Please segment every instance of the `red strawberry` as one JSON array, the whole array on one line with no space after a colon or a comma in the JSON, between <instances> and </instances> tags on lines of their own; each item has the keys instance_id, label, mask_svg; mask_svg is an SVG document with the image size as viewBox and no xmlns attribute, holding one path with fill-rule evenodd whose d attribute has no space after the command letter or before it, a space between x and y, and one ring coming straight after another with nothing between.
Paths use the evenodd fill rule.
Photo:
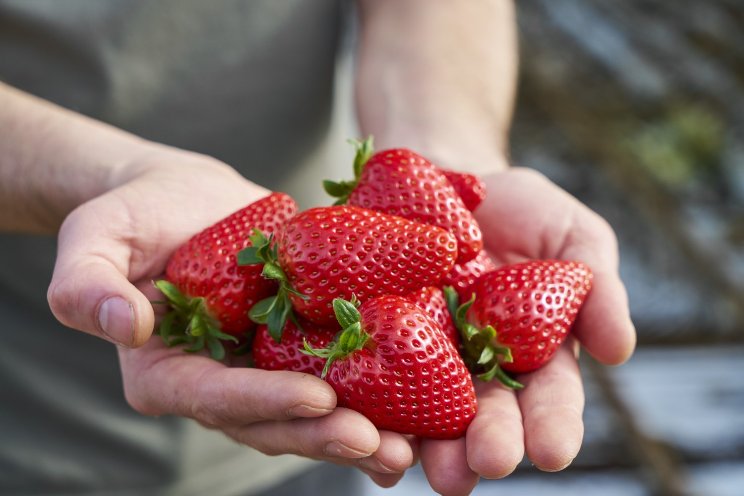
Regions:
<instances>
[{"instance_id":1,"label":"red strawberry","mask_svg":"<svg viewBox=\"0 0 744 496\"><path fill-rule=\"evenodd\" d=\"M504 378L509 379L501 369L516 373L524 373L538 369L549 360L566 338L591 287L592 273L584 263L553 260L534 260L503 267L483 275L473 287L475 298L457 309L456 321L463 334L463 343L468 363L477 365L486 380L496 376L504 382Z\"/></svg>"},{"instance_id":2,"label":"red strawberry","mask_svg":"<svg viewBox=\"0 0 744 496\"><path fill-rule=\"evenodd\" d=\"M326 328L322 328L308 322L302 322L302 330L291 321L287 321L281 337L281 342L278 342L270 336L267 325L258 325L252 347L254 365L258 368L268 370L286 370L311 374L320 377L325 364L324 359L301 352L304 341L315 348L324 348L330 344L339 330L338 326Z\"/></svg>"},{"instance_id":3,"label":"red strawberry","mask_svg":"<svg viewBox=\"0 0 744 496\"><path fill-rule=\"evenodd\" d=\"M385 294L406 295L424 286L436 285L445 273L450 270L456 257L456 242L452 235L437 227L374 211L352 206L315 207L299 214L289 221L279 235L274 250L260 249L255 253L256 259L246 256L245 262L265 261L264 274L282 281L276 298L267 299L252 310L252 318L267 322L272 333L277 339L291 309L304 318L322 326L336 323L332 305L333 298L351 299L355 295L361 303L373 297Z\"/></svg>"},{"instance_id":4,"label":"red strawberry","mask_svg":"<svg viewBox=\"0 0 744 496\"><path fill-rule=\"evenodd\" d=\"M385 295L367 301L357 310L354 304L340 299L334 300L334 307L339 322L344 330L333 345L323 350L315 350L306 345L307 352L328 359L323 376L336 392L339 406L351 408L363 414L378 428L430 438L450 439L462 436L476 413L476 398L471 377L457 350L444 335L436 323L423 311L404 297Z\"/></svg>"},{"instance_id":5,"label":"red strawberry","mask_svg":"<svg viewBox=\"0 0 744 496\"><path fill-rule=\"evenodd\" d=\"M486 197L486 187L484 182L477 176L473 174L443 169L440 169L450 182L468 210L474 211Z\"/></svg>"},{"instance_id":6,"label":"red strawberry","mask_svg":"<svg viewBox=\"0 0 744 496\"><path fill-rule=\"evenodd\" d=\"M340 197L339 202L374 210L437 226L453 234L458 242L458 263L463 263L474 258L483 247L482 233L477 222L445 175L434 165L423 157L408 149L391 149L372 154L371 137L367 141L357 144L358 151L355 160L355 180L338 183L327 181L323 184L330 195Z\"/></svg>"},{"instance_id":7,"label":"red strawberry","mask_svg":"<svg viewBox=\"0 0 744 496\"><path fill-rule=\"evenodd\" d=\"M408 295L409 299L428 314L439 326L455 347L459 347L460 339L460 335L455 325L443 292L439 287L428 286L421 289Z\"/></svg>"},{"instance_id":8,"label":"red strawberry","mask_svg":"<svg viewBox=\"0 0 744 496\"><path fill-rule=\"evenodd\" d=\"M166 269L166 280L158 281L156 285L168 299L172 309L164 318L160 327L160 332L166 342L172 345L186 343L190 345L186 351L196 351L208 346L214 357L220 359L224 356L224 350L220 341L226 339L237 341L235 337L244 334L255 326L248 317L248 311L257 302L276 292L277 282L263 278L261 265L237 266L237 252L250 245L249 236L255 228L271 233L287 222L297 212L297 206L293 199L284 193L272 194L246 206L195 235L175 251L169 259Z\"/></svg>"},{"instance_id":9,"label":"red strawberry","mask_svg":"<svg viewBox=\"0 0 744 496\"><path fill-rule=\"evenodd\" d=\"M479 277L485 273L498 268L485 250L482 250L476 258L464 264L455 264L450 272L444 276L441 282L441 286L452 286L457 292L460 298L464 301L468 300L472 294L470 290L471 286L476 282Z\"/></svg>"}]
</instances>

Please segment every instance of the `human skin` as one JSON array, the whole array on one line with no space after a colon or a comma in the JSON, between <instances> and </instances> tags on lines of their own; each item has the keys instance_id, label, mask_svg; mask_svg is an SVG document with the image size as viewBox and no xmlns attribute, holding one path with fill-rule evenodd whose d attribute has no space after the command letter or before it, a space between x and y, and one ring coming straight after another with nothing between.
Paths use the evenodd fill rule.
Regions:
<instances>
[{"instance_id":1,"label":"human skin","mask_svg":"<svg viewBox=\"0 0 744 496\"><path fill-rule=\"evenodd\" d=\"M156 317L149 300L155 297L150 281L161 275L169 254L192 234L268 192L213 158L149 142L0 84L0 230L58 234L58 258L48 294L50 307L62 324L116 343L128 402L145 415L173 414L191 418L268 454L292 453L362 468L378 485L393 486L419 456L432 488L446 495L468 494L480 478L500 478L510 473L525 454L539 469L561 470L576 456L583 434L583 392L576 359L579 344L602 363L619 364L631 355L635 341L624 288L617 274L618 257L614 233L602 219L535 171L508 167L507 145L516 81L516 48L513 5L504 1L452 2L441 0L371 0L360 3L361 37L356 79L356 101L362 133L374 134L378 147L407 146L449 168L481 173L488 186L489 195L476 212L488 250L497 262L504 263L537 257L573 258L586 262L595 271L595 286L583 309L571 340L545 368L519 378L527 387L517 394L497 384L478 384L479 412L465 438L454 441L421 441L376 429L361 414L335 406L336 396L326 383L309 375L228 367L201 355L186 355L151 338Z\"/></svg>"},{"instance_id":2,"label":"human skin","mask_svg":"<svg viewBox=\"0 0 744 496\"><path fill-rule=\"evenodd\" d=\"M496 479L510 474L525 455L540 470L557 471L571 464L582 443L584 395L577 360L580 345L603 364L620 364L629 358L635 346L635 330L630 319L626 292L618 274L617 242L611 227L596 214L534 170L508 166L508 137L516 84L517 63L514 6L510 1L449 2L445 0L368 0L361 2L362 33L356 87L357 110L363 134L374 134L378 149L397 146L410 147L443 167L481 174L489 193L476 212L488 252L497 264L513 263L532 258L574 259L587 263L595 273L594 286L582 310L572 335L549 364L535 372L516 377L527 387L516 393L497 383L477 383L479 410L464 438L452 441L423 440L420 445L421 464L434 491L446 495L470 494L480 478ZM396 483L396 475L372 475L380 485Z\"/></svg>"},{"instance_id":3,"label":"human skin","mask_svg":"<svg viewBox=\"0 0 744 496\"><path fill-rule=\"evenodd\" d=\"M374 473L402 472L414 462L413 448L409 440L398 434L378 431L366 418L354 411L336 407L335 393L323 380L304 374L229 367L204 356L187 354L178 348L168 349L157 336L152 336L156 316L150 301L158 298L150 281L161 276L170 253L194 233L269 192L246 180L228 166L210 157L152 143L0 84L0 140L0 230L58 234L58 255L47 297L53 313L65 326L106 339L118 346L124 388L127 400L133 408L144 415L176 415L191 418L242 443L269 454L290 453L341 464L353 464Z\"/></svg>"}]
</instances>

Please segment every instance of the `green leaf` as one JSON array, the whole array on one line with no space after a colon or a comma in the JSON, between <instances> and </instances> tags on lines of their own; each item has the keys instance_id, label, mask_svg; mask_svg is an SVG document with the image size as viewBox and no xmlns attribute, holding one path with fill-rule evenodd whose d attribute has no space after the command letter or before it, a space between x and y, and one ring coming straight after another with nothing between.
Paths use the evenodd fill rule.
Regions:
<instances>
[{"instance_id":1,"label":"green leaf","mask_svg":"<svg viewBox=\"0 0 744 496\"><path fill-rule=\"evenodd\" d=\"M454 322L455 321L457 313L459 306L459 296L456 291L452 286L443 286L443 291L449 312Z\"/></svg>"},{"instance_id":2,"label":"green leaf","mask_svg":"<svg viewBox=\"0 0 744 496\"><path fill-rule=\"evenodd\" d=\"M495 373L495 377L505 386L511 389L523 389L524 385L510 377L501 367L497 367Z\"/></svg>"},{"instance_id":3,"label":"green leaf","mask_svg":"<svg viewBox=\"0 0 744 496\"><path fill-rule=\"evenodd\" d=\"M513 362L513 356L511 350L508 346L504 346L498 345L500 346L491 345L491 347L495 353L501 356L501 362L504 363L504 362L509 363Z\"/></svg>"},{"instance_id":4,"label":"green leaf","mask_svg":"<svg viewBox=\"0 0 744 496\"><path fill-rule=\"evenodd\" d=\"M274 340L278 343L281 342L281 336L287 321L291 308L291 306L287 298L277 298L277 302L276 304L268 316L267 323L269 333Z\"/></svg>"},{"instance_id":5,"label":"green leaf","mask_svg":"<svg viewBox=\"0 0 744 496\"><path fill-rule=\"evenodd\" d=\"M487 344L483 349L477 363L481 365L487 364L492 362L496 358L496 354L493 347Z\"/></svg>"},{"instance_id":6,"label":"green leaf","mask_svg":"<svg viewBox=\"0 0 744 496\"><path fill-rule=\"evenodd\" d=\"M293 288L292 288L287 284L283 287L286 292L296 296L302 299L303 300L308 300L310 296L304 295L306 294L301 293Z\"/></svg>"},{"instance_id":7,"label":"green leaf","mask_svg":"<svg viewBox=\"0 0 744 496\"><path fill-rule=\"evenodd\" d=\"M360 340L362 330L360 322L356 322L347 327L339 336L338 343L339 349L345 352L350 352L355 350L358 348L358 344Z\"/></svg>"},{"instance_id":8,"label":"green leaf","mask_svg":"<svg viewBox=\"0 0 744 496\"><path fill-rule=\"evenodd\" d=\"M473 304L475 300L475 294L473 293L470 299L456 308L454 321L455 320L455 325L460 326L466 324L467 320L466 316L468 311Z\"/></svg>"},{"instance_id":9,"label":"green leaf","mask_svg":"<svg viewBox=\"0 0 744 496\"><path fill-rule=\"evenodd\" d=\"M202 321L202 317L198 314L193 314L189 322L188 329L188 334L195 337L202 336L206 335L206 328Z\"/></svg>"},{"instance_id":10,"label":"green leaf","mask_svg":"<svg viewBox=\"0 0 744 496\"><path fill-rule=\"evenodd\" d=\"M340 298L335 298L332 303L335 315L341 327L345 329L361 321L361 316L355 305L353 303Z\"/></svg>"},{"instance_id":11,"label":"green leaf","mask_svg":"<svg viewBox=\"0 0 744 496\"><path fill-rule=\"evenodd\" d=\"M371 135L364 140L349 140L349 142L355 146L356 150L354 161L354 171L355 177L358 181L362 173L364 166L374 153L374 137Z\"/></svg>"},{"instance_id":12,"label":"green leaf","mask_svg":"<svg viewBox=\"0 0 744 496\"><path fill-rule=\"evenodd\" d=\"M194 339L191 343L190 347L184 349L184 351L191 353L199 352L204 348L206 339L204 335L201 335Z\"/></svg>"},{"instance_id":13,"label":"green leaf","mask_svg":"<svg viewBox=\"0 0 744 496\"><path fill-rule=\"evenodd\" d=\"M496 373L500 368L498 364L495 364L487 371L478 375L478 378L485 382L489 382L495 377Z\"/></svg>"},{"instance_id":14,"label":"green leaf","mask_svg":"<svg viewBox=\"0 0 744 496\"><path fill-rule=\"evenodd\" d=\"M189 343L188 339L184 336L176 336L174 337L173 337L166 343L168 347L171 347L179 345Z\"/></svg>"},{"instance_id":15,"label":"green leaf","mask_svg":"<svg viewBox=\"0 0 744 496\"><path fill-rule=\"evenodd\" d=\"M175 312L168 312L163 318L159 327L159 335L168 343L173 327L173 323L177 315Z\"/></svg>"},{"instance_id":16,"label":"green leaf","mask_svg":"<svg viewBox=\"0 0 744 496\"><path fill-rule=\"evenodd\" d=\"M303 347L300 351L305 354L321 358L328 358L332 352L332 350L330 347L326 348L313 348L309 343L306 338L303 338Z\"/></svg>"},{"instance_id":17,"label":"green leaf","mask_svg":"<svg viewBox=\"0 0 744 496\"><path fill-rule=\"evenodd\" d=\"M347 197L353 187L349 188L349 183L345 181L338 182L329 180L324 180L322 184L324 189L326 193L333 197L338 198L343 198Z\"/></svg>"},{"instance_id":18,"label":"green leaf","mask_svg":"<svg viewBox=\"0 0 744 496\"><path fill-rule=\"evenodd\" d=\"M476 336L480 335L480 330L476 327L468 323L464 323L461 327L461 333L466 340L469 341L473 339Z\"/></svg>"},{"instance_id":19,"label":"green leaf","mask_svg":"<svg viewBox=\"0 0 744 496\"><path fill-rule=\"evenodd\" d=\"M263 261L258 255L259 248L254 246L249 246L238 252L237 257L237 264L242 266L245 265L250 265L254 264L263 263Z\"/></svg>"},{"instance_id":20,"label":"green leaf","mask_svg":"<svg viewBox=\"0 0 744 496\"><path fill-rule=\"evenodd\" d=\"M267 237L260 229L254 228L249 238L253 247L260 248L270 244L270 240L271 236Z\"/></svg>"},{"instance_id":21,"label":"green leaf","mask_svg":"<svg viewBox=\"0 0 744 496\"><path fill-rule=\"evenodd\" d=\"M214 359L218 361L222 361L225 357L225 349L222 343L219 339L213 337L207 338L207 344L210 352L210 356Z\"/></svg>"},{"instance_id":22,"label":"green leaf","mask_svg":"<svg viewBox=\"0 0 744 496\"><path fill-rule=\"evenodd\" d=\"M276 304L278 296L272 296L259 301L249 310L249 318L254 322L258 324L266 324L269 315Z\"/></svg>"},{"instance_id":23,"label":"green leaf","mask_svg":"<svg viewBox=\"0 0 744 496\"><path fill-rule=\"evenodd\" d=\"M220 329L216 327L210 326L209 329L209 335L214 338L224 341L231 341L235 343L240 342L236 336L224 333Z\"/></svg>"},{"instance_id":24,"label":"green leaf","mask_svg":"<svg viewBox=\"0 0 744 496\"><path fill-rule=\"evenodd\" d=\"M189 306L189 301L174 284L166 280L160 280L153 283L166 297L173 306L180 308L185 308Z\"/></svg>"},{"instance_id":25,"label":"green leaf","mask_svg":"<svg viewBox=\"0 0 744 496\"><path fill-rule=\"evenodd\" d=\"M262 274L265 278L272 279L282 282L287 282L287 277L286 275L279 265L272 263L266 263L263 268Z\"/></svg>"}]
</instances>

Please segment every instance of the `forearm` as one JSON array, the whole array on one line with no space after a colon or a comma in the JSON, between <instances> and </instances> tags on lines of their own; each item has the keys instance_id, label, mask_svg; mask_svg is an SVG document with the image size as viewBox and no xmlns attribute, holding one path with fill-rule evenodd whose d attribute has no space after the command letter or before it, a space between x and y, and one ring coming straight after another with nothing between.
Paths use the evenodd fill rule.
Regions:
<instances>
[{"instance_id":1,"label":"forearm","mask_svg":"<svg viewBox=\"0 0 744 496\"><path fill-rule=\"evenodd\" d=\"M360 5L361 35L356 82L357 111L362 134L373 134L378 147L406 146L416 150L447 167L483 173L506 167L509 128L512 115L517 73L516 33L513 4L505 0L452 2L445 0L361 0Z\"/></svg>"},{"instance_id":2,"label":"forearm","mask_svg":"<svg viewBox=\"0 0 744 496\"><path fill-rule=\"evenodd\" d=\"M0 230L8 230L45 233L54 232L69 212L80 204L112 188L119 179L118 175L119 167L137 154L143 153L155 145L127 133L42 100L0 83L0 201Z\"/></svg>"}]
</instances>

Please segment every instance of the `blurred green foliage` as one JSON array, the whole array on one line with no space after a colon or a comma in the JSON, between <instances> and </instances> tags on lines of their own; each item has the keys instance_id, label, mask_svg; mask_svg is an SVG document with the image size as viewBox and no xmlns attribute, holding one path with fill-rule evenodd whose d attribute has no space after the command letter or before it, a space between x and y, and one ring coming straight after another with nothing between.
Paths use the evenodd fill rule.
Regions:
<instances>
[{"instance_id":1,"label":"blurred green foliage","mask_svg":"<svg viewBox=\"0 0 744 496\"><path fill-rule=\"evenodd\" d=\"M693 103L678 103L669 107L668 111L660 114L658 118L644 123L631 129L623 143L624 147L643 168L662 184L673 190L684 189L694 182L706 182L716 177L720 164L725 135L725 127L721 118L706 107Z\"/></svg>"}]
</instances>

